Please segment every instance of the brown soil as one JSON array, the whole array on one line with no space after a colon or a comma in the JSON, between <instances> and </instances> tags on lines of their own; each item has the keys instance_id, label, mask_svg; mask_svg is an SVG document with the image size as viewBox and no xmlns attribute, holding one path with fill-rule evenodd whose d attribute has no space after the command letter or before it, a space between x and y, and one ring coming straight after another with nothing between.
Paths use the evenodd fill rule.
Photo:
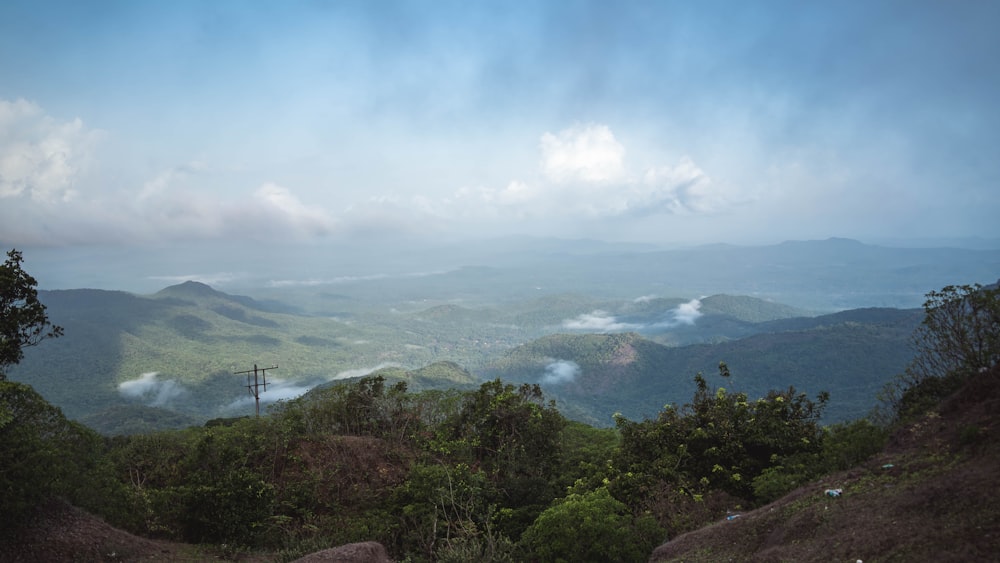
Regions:
<instances>
[{"instance_id":1,"label":"brown soil","mask_svg":"<svg viewBox=\"0 0 1000 563\"><path fill-rule=\"evenodd\" d=\"M16 534L0 537L0 561L8 563L111 562L178 562L231 561L243 563L270 563L286 560L285 558L261 553L229 556L213 548L139 537L111 526L95 516L61 501L55 500L40 506L33 517ZM374 563L391 563L384 546L375 542L365 542L323 550L296 560L301 562Z\"/></svg>"},{"instance_id":2,"label":"brown soil","mask_svg":"<svg viewBox=\"0 0 1000 563\"><path fill-rule=\"evenodd\" d=\"M142 538L113 527L96 517L80 509L58 500L53 500L39 507L31 519L16 532L0 541L0 561L41 563L71 561L87 562L94 561L185 561L210 560L214 558L188 545Z\"/></svg>"},{"instance_id":3,"label":"brown soil","mask_svg":"<svg viewBox=\"0 0 1000 563\"><path fill-rule=\"evenodd\" d=\"M650 561L716 562L721 561L797 562L818 561L906 561L965 562L996 561L1000 550L1000 509L996 489L1000 480L1000 379L996 370L971 382L928 416L896 432L883 454L852 470L830 475L764 507L681 536L657 548ZM843 489L841 497L827 497L825 489Z\"/></svg>"}]
</instances>

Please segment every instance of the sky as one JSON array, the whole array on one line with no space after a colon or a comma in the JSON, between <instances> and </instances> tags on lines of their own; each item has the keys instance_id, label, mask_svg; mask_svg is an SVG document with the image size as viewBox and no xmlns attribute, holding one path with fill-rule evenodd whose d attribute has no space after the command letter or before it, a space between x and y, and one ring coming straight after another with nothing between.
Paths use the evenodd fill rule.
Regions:
<instances>
[{"instance_id":1,"label":"sky","mask_svg":"<svg viewBox=\"0 0 1000 563\"><path fill-rule=\"evenodd\" d=\"M870 241L913 238L1000 238L1000 33L1000 2L888 1L516 1L89 1L5 0L0 3L0 242L4 247L87 248L270 242L312 244L373 239L469 239L518 234L674 245L718 242L763 244L840 236Z\"/></svg>"}]
</instances>

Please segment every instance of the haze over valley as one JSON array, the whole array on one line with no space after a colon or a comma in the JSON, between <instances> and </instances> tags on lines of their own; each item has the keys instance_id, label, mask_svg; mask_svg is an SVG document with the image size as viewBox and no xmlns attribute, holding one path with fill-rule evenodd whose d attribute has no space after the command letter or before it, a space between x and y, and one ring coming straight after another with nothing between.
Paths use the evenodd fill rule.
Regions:
<instances>
[{"instance_id":1,"label":"haze over valley","mask_svg":"<svg viewBox=\"0 0 1000 563\"><path fill-rule=\"evenodd\" d=\"M316 248L313 261L276 254L290 269L279 271L263 266L227 276L215 274L182 281L167 275L142 275L142 259L132 280L163 284L155 293L86 288L41 291L52 321L64 327L67 335L28 352L24 361L10 372L13 379L27 381L70 415L95 425L127 415L115 408L154 407L163 412L144 416L180 425L253 412L253 400L237 371L277 365L261 398L265 405L299 396L314 387L373 374L405 379L415 387L469 387L491 378L541 384L570 416L598 426L609 426L616 411L634 417L651 416L665 404L682 402L691 392L695 373L713 373L721 360L732 366L734 387L754 395L790 385L811 394L831 392L828 422L867 415L881 386L904 368L912 353L909 337L919 322L925 290L953 283L986 283L1000 268L1000 250L891 248L845 239L788 242L759 248L722 245L669 250L591 241L519 238L411 256L401 251L361 268L357 255L341 260ZM33 264L41 279L49 279L49 270L71 272L66 263L47 263ZM75 266L110 281L119 273L90 269L95 262L79 262ZM229 256L214 263L214 267L240 265ZM106 431L125 431L111 422ZM155 261L146 267L167 267Z\"/></svg>"}]
</instances>

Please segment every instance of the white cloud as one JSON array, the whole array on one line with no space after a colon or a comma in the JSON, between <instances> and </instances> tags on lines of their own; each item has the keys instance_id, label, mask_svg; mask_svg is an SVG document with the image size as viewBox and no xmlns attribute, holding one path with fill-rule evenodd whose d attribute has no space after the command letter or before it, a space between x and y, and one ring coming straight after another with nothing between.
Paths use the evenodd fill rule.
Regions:
<instances>
[{"instance_id":1,"label":"white cloud","mask_svg":"<svg viewBox=\"0 0 1000 563\"><path fill-rule=\"evenodd\" d=\"M333 236L371 240L382 237L447 235L472 227L483 233L513 231L548 235L561 228L584 229L608 218L704 213L726 204L707 176L690 158L682 158L676 166L655 166L639 172L626 166L626 149L606 124L579 125L540 135L538 170L518 170L504 186L462 187L445 195L401 191L381 193L340 201L338 213L329 206L351 190L327 190L323 179L302 175L295 186L286 186L225 164L194 160L150 172L129 164L110 162L100 168L121 171L106 179L83 173L95 162L97 141L103 133L85 127L80 119L63 122L51 118L33 101L0 101L0 201L0 238L12 244L79 244L115 242L158 243L220 239L304 241Z\"/></svg>"},{"instance_id":2,"label":"white cloud","mask_svg":"<svg viewBox=\"0 0 1000 563\"><path fill-rule=\"evenodd\" d=\"M45 114L37 104L21 99L11 102L0 99L0 199L20 196L26 194L34 201L41 203L72 200L76 193L74 186L78 176L89 164L94 146L102 135L100 131L86 129L79 117L70 121L61 122Z\"/></svg>"},{"instance_id":3,"label":"white cloud","mask_svg":"<svg viewBox=\"0 0 1000 563\"><path fill-rule=\"evenodd\" d=\"M264 183L254 194L255 201L263 205L266 214L271 215L271 219L283 222L286 226L303 235L324 235L329 233L335 228L335 222L323 209L305 205L288 189L273 183Z\"/></svg>"},{"instance_id":4,"label":"white cloud","mask_svg":"<svg viewBox=\"0 0 1000 563\"><path fill-rule=\"evenodd\" d=\"M571 127L557 133L545 132L540 139L541 158L538 176L532 180L514 179L501 189L486 187L464 187L456 191L452 197L442 200L439 216L481 220L597 221L608 218L707 213L724 208L729 202L729 197L713 184L707 174L690 157L684 156L674 165L660 165L637 171L630 170L625 163L625 149L607 125L592 124Z\"/></svg>"},{"instance_id":5,"label":"white cloud","mask_svg":"<svg viewBox=\"0 0 1000 563\"><path fill-rule=\"evenodd\" d=\"M700 312L701 302L699 299L693 299L686 303L679 305L673 314L675 319L678 323L692 325L695 323L696 319L704 315Z\"/></svg>"},{"instance_id":6,"label":"white cloud","mask_svg":"<svg viewBox=\"0 0 1000 563\"><path fill-rule=\"evenodd\" d=\"M683 325L693 326L697 319L704 315L700 312L701 300L696 298L681 304L669 312L669 318L661 322L653 324L650 328L671 328Z\"/></svg>"},{"instance_id":7,"label":"white cloud","mask_svg":"<svg viewBox=\"0 0 1000 563\"><path fill-rule=\"evenodd\" d=\"M659 322L644 324L622 322L616 317L603 310L596 310L590 313L582 314L573 319L567 319L562 322L562 327L566 329L606 333L608 332L637 331L652 329L668 329L683 325L693 325L703 315L700 311L701 301L697 298L681 304L667 312L665 319ZM648 301L653 298L647 295L634 300L635 304Z\"/></svg>"},{"instance_id":8,"label":"white cloud","mask_svg":"<svg viewBox=\"0 0 1000 563\"><path fill-rule=\"evenodd\" d=\"M552 385L568 383L574 381L581 372L581 368L577 363L567 360L556 360L546 366L545 371L541 378L540 383Z\"/></svg>"},{"instance_id":9,"label":"white cloud","mask_svg":"<svg viewBox=\"0 0 1000 563\"><path fill-rule=\"evenodd\" d=\"M609 128L604 125L591 124L584 126L574 126L555 134L547 132L540 138L540 148L542 155L541 169L546 179L558 183L577 181L591 183L621 182L625 177L624 157L626 148L617 141Z\"/></svg>"},{"instance_id":10,"label":"white cloud","mask_svg":"<svg viewBox=\"0 0 1000 563\"><path fill-rule=\"evenodd\" d=\"M582 314L573 319L564 320L562 324L563 328L574 330L582 330L602 332L609 332L631 330L642 327L639 325L619 322L615 317L602 310L596 310L590 313Z\"/></svg>"},{"instance_id":11,"label":"white cloud","mask_svg":"<svg viewBox=\"0 0 1000 563\"><path fill-rule=\"evenodd\" d=\"M131 203L133 222L129 227L139 238L154 238L187 239L236 237L253 240L306 239L325 235L335 230L336 222L321 208L304 204L290 189L271 182L262 183L252 194L237 194L228 198L197 189L207 181L199 176L211 172L199 162L162 172L146 183Z\"/></svg>"},{"instance_id":12,"label":"white cloud","mask_svg":"<svg viewBox=\"0 0 1000 563\"><path fill-rule=\"evenodd\" d=\"M677 165L672 167L664 166L648 169L643 175L642 180L634 189L628 205L630 213L645 214L660 212L675 214L711 211L725 203L721 194L712 191L710 178L688 156L681 158Z\"/></svg>"},{"instance_id":13,"label":"white cloud","mask_svg":"<svg viewBox=\"0 0 1000 563\"><path fill-rule=\"evenodd\" d=\"M151 406L163 406L185 395L187 391L182 384L175 380L158 380L158 372L147 372L142 374L136 379L123 382L118 385L119 392L123 397L141 400Z\"/></svg>"}]
</instances>

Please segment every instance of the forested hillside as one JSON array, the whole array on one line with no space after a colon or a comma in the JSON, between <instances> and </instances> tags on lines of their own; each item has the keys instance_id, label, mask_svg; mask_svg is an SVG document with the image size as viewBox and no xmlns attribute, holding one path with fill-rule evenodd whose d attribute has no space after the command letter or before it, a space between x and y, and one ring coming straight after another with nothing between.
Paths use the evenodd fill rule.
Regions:
<instances>
[{"instance_id":1,"label":"forested hillside","mask_svg":"<svg viewBox=\"0 0 1000 563\"><path fill-rule=\"evenodd\" d=\"M711 372L723 359L737 366L733 386L754 395L780 385L821 386L833 395L828 421L862 416L873 404L874 391L909 358L908 336L918 318L916 311L869 309L819 316L778 303L744 296L716 295L698 299L651 297L623 300L562 293L491 305L401 301L379 308L341 296L329 296L341 309L313 312L281 302L227 294L200 283L186 282L145 297L117 291L67 290L41 292L53 321L65 328L65 336L48 344L43 355L31 349L10 377L30 384L69 415L109 432L177 427L188 422L253 412L245 382L235 374L258 365L279 368L268 373L270 386L261 396L266 403L299 395L312 387L386 370L413 371L440 362L453 362L479 381L495 378L541 384L571 418L609 427L615 411L634 416L650 415L666 404L683 401L692 391L691 377L698 372ZM447 387L455 382L432 372L421 385ZM563 366L562 379L546 372L553 365Z\"/></svg>"},{"instance_id":2,"label":"forested hillside","mask_svg":"<svg viewBox=\"0 0 1000 563\"><path fill-rule=\"evenodd\" d=\"M827 425L822 422L831 394L814 388L778 386L756 396L737 390L739 363L717 363L716 373L692 375L690 398L643 417L614 415L614 428L599 428L567 419L538 383L479 382L456 363L439 363L415 372L390 368L377 375L326 386L274 406L263 417L217 418L200 427L106 438L66 417L25 383L0 381L0 439L9 455L0 459L0 487L7 492L0 522L0 558L17 560L55 553L35 527L51 524L60 498L136 535L181 543L147 544L120 534L103 534L72 553L74 557L142 559L153 550L199 560L286 560L343 543L378 542L395 559L418 561L646 561L649 557L706 560L731 556L734 542L697 541L696 529L737 520L727 539L749 534L739 549L791 554L798 560L860 552L866 557L951 553L956 539L967 543L963 553L974 560L994 551L1000 521L987 499L996 477L995 404L1000 353L998 289L947 287L931 294L914 338L916 356L883 390L880 416ZM530 345L547 354L575 349L603 364L627 368L667 348L630 333L542 339ZM825 518L844 520L831 504L841 497L865 528L861 544L799 544L809 530L825 530ZM866 495L889 506L921 541L881 542L901 529L861 499ZM447 389L409 389L445 378L460 386ZM831 330L846 324L818 321L813 330ZM973 489L971 493L949 485L955 479ZM897 482L904 494L885 492Z\"/></svg>"},{"instance_id":3,"label":"forested hillside","mask_svg":"<svg viewBox=\"0 0 1000 563\"><path fill-rule=\"evenodd\" d=\"M891 375L901 372L913 355L909 337L923 315L917 310L869 309L816 317L773 321L754 328L757 333L738 340L676 347L662 345L633 333L615 334L553 335L519 346L491 363L483 372L490 377L500 377L514 381L539 382L570 409L580 405L588 414L601 416L588 422L600 425L609 425L612 413L621 412L629 416L650 416L666 404L680 403L693 392L692 374L714 372L721 360L733 366L733 376L727 387L757 398L773 388L795 387L829 391L831 397L827 420L832 422L863 417L875 404L875 395ZM558 365L573 365L564 378L552 377L551 372Z\"/></svg>"}]
</instances>

